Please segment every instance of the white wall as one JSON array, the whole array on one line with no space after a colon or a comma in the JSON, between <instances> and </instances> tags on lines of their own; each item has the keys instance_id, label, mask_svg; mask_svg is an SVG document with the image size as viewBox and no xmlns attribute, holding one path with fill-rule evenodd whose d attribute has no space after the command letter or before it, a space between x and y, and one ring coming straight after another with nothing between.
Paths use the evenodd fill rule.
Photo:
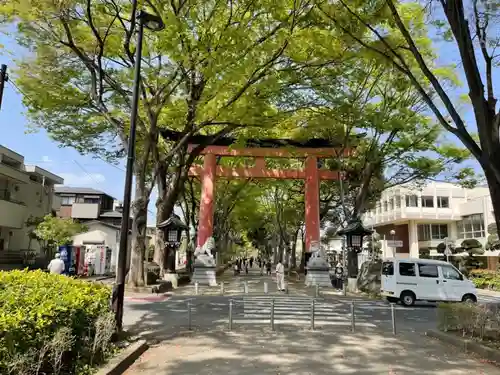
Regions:
<instances>
[{"instance_id":1,"label":"white wall","mask_svg":"<svg viewBox=\"0 0 500 375\"><path fill-rule=\"evenodd\" d=\"M42 217L50 213L52 209L53 186L48 185L44 186L31 180L25 184L19 184L19 189L12 198L19 201L24 202L27 208L24 223L30 215L37 217ZM10 232L12 232L12 236L10 237L9 250L27 250L29 245L28 228L25 227L21 229L13 229L3 228L2 233L3 239ZM38 242L35 240L31 242L31 250L40 251Z\"/></svg>"}]
</instances>

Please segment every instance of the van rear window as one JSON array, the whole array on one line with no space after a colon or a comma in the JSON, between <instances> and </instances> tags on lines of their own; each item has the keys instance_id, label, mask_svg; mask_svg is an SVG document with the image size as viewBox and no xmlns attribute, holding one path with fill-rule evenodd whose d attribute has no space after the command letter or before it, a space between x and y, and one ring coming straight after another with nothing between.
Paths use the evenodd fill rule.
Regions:
<instances>
[{"instance_id":1,"label":"van rear window","mask_svg":"<svg viewBox=\"0 0 500 375\"><path fill-rule=\"evenodd\" d=\"M387 276L394 275L394 266L393 262L383 262L382 269L382 274Z\"/></svg>"}]
</instances>

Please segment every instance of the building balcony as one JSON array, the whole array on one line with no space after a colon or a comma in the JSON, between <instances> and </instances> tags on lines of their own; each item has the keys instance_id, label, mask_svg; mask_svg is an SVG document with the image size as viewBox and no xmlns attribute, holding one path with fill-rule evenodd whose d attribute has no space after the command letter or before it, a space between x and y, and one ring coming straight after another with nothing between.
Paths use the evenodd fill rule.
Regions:
<instances>
[{"instance_id":1,"label":"building balcony","mask_svg":"<svg viewBox=\"0 0 500 375\"><path fill-rule=\"evenodd\" d=\"M73 203L71 211L71 217L75 219L96 219L99 217L100 209L100 204L96 203Z\"/></svg>"},{"instance_id":2,"label":"building balcony","mask_svg":"<svg viewBox=\"0 0 500 375\"><path fill-rule=\"evenodd\" d=\"M0 176L1 176L17 183L28 183L29 181L29 175L18 169L9 166L5 164L0 163Z\"/></svg>"},{"instance_id":3,"label":"building balcony","mask_svg":"<svg viewBox=\"0 0 500 375\"><path fill-rule=\"evenodd\" d=\"M0 227L5 227L17 229L20 229L24 227L24 223L27 216L27 207L20 202L2 199L0 195Z\"/></svg>"},{"instance_id":4,"label":"building balcony","mask_svg":"<svg viewBox=\"0 0 500 375\"><path fill-rule=\"evenodd\" d=\"M363 216L363 224L366 226L374 226L409 220L416 220L435 221L433 222L460 220L461 216L457 211L450 208L438 208L416 207L398 207L398 208L384 212L378 212L375 214Z\"/></svg>"}]
</instances>

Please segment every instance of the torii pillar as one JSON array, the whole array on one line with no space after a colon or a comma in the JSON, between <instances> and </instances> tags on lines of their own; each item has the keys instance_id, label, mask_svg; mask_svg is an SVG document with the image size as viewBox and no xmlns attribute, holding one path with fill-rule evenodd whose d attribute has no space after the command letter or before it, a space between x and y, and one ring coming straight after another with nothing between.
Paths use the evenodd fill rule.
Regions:
<instances>
[{"instance_id":1,"label":"torii pillar","mask_svg":"<svg viewBox=\"0 0 500 375\"><path fill-rule=\"evenodd\" d=\"M201 192L198 231L197 236L197 246L203 246L208 238L212 236L213 232L214 207L215 189L216 167L217 163L215 154L205 154L204 157L203 172L201 178L202 181L201 186Z\"/></svg>"},{"instance_id":2,"label":"torii pillar","mask_svg":"<svg viewBox=\"0 0 500 375\"><path fill-rule=\"evenodd\" d=\"M320 237L320 225L319 202L319 177L317 163L318 165L318 160L316 156L307 156L305 163L305 237L306 252L311 252L311 245L316 241L319 245Z\"/></svg>"}]
</instances>

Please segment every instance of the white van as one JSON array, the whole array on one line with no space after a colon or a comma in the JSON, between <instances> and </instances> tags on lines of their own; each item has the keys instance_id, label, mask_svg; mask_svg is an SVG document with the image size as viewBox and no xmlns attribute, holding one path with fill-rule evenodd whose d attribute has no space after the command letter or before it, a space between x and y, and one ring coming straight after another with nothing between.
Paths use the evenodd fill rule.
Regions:
<instances>
[{"instance_id":1,"label":"white van","mask_svg":"<svg viewBox=\"0 0 500 375\"><path fill-rule=\"evenodd\" d=\"M425 259L399 258L388 258L383 261L381 281L381 294L386 297L389 302L395 303L399 301L406 306L411 306L418 300L433 301L452 301L477 302L477 296L476 289L473 283L457 270L452 264L442 261Z\"/></svg>"}]
</instances>

